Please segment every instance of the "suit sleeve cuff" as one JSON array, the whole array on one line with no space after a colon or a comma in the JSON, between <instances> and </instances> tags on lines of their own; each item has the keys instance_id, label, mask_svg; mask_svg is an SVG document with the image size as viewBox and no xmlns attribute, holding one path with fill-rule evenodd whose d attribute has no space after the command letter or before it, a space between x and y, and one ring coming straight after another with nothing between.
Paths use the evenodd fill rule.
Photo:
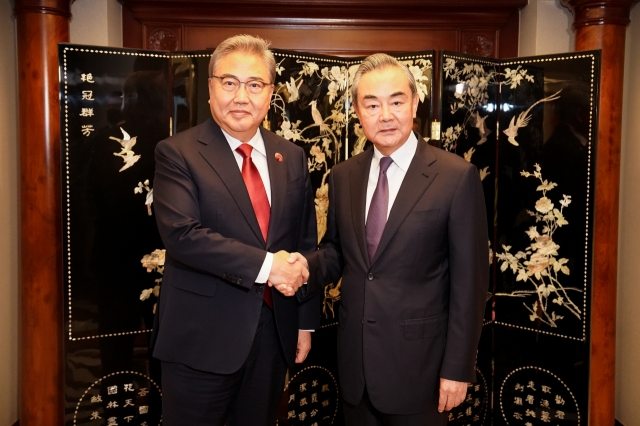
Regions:
<instances>
[{"instance_id":1,"label":"suit sleeve cuff","mask_svg":"<svg viewBox=\"0 0 640 426\"><path fill-rule=\"evenodd\" d=\"M315 330L301 330L303 329L299 330L299 331L308 332L315 332Z\"/></svg>"},{"instance_id":2,"label":"suit sleeve cuff","mask_svg":"<svg viewBox=\"0 0 640 426\"><path fill-rule=\"evenodd\" d=\"M261 284L265 284L268 280L269 275L273 264L274 254L268 252L267 253L262 266L256 279L255 282Z\"/></svg>"}]
</instances>

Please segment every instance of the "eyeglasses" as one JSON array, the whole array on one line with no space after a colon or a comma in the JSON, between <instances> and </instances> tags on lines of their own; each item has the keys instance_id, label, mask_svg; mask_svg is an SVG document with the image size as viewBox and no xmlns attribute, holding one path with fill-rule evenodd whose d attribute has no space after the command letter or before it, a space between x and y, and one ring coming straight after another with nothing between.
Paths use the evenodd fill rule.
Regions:
<instances>
[{"instance_id":1,"label":"eyeglasses","mask_svg":"<svg viewBox=\"0 0 640 426\"><path fill-rule=\"evenodd\" d=\"M251 80L243 82L232 76L223 76L223 77L212 75L211 78L216 78L220 80L223 90L230 92L235 92L239 89L242 84L244 84L247 91L251 94L258 95L262 93L265 87L273 83L266 83L260 80Z\"/></svg>"}]
</instances>

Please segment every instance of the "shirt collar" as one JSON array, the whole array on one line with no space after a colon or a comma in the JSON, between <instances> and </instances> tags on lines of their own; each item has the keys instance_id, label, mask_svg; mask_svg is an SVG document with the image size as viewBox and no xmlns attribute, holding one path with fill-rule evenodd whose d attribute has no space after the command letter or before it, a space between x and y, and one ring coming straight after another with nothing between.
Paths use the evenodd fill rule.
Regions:
<instances>
[{"instance_id":1,"label":"shirt collar","mask_svg":"<svg viewBox=\"0 0 640 426\"><path fill-rule=\"evenodd\" d=\"M261 154L266 158L266 151L263 139L259 128L258 128L255 135L246 143L253 147L253 149ZM241 141L231 136L223 130L221 129L224 136L229 144L230 148L234 151L243 143Z\"/></svg>"},{"instance_id":2,"label":"shirt collar","mask_svg":"<svg viewBox=\"0 0 640 426\"><path fill-rule=\"evenodd\" d=\"M414 132L411 132L407 141L398 149L390 155L395 165L402 169L406 173L414 156L417 149L418 141ZM374 154L373 158L375 167L377 167L380 161L383 156L378 149L374 145Z\"/></svg>"}]
</instances>

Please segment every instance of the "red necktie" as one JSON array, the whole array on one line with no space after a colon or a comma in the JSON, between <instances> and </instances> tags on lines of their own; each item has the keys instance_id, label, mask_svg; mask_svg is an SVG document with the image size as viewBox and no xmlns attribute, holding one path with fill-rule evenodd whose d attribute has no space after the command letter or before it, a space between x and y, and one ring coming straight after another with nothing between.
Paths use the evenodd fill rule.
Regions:
<instances>
[{"instance_id":1,"label":"red necktie","mask_svg":"<svg viewBox=\"0 0 640 426\"><path fill-rule=\"evenodd\" d=\"M243 143L235 150L243 157L242 172L242 176L248 191L255 214L265 242L266 242L270 217L270 205L264 185L258 170L252 160L251 155L253 148L250 144ZM264 301L271 307L273 307L271 288L265 284L264 291Z\"/></svg>"}]
</instances>

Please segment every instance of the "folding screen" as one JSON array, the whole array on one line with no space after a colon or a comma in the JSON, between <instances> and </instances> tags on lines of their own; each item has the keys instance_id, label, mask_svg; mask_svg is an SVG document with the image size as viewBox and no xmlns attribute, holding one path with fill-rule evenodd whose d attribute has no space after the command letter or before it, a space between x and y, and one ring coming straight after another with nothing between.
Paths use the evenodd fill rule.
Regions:
<instances>
[{"instance_id":1,"label":"folding screen","mask_svg":"<svg viewBox=\"0 0 640 426\"><path fill-rule=\"evenodd\" d=\"M589 330L592 194L599 52L593 52L501 61L443 52L438 57L441 140L435 142L478 166L486 197L492 277L478 357L477 382L471 385L465 402L449 414L450 424L464 425L586 424ZM154 223L152 189L154 144L170 135L203 122L210 116L207 87L209 52L175 53L69 45L60 45L61 105L66 306L65 377L66 425L160 424L159 364L149 356L148 341L163 273L164 251ZM319 239L325 231L328 202L326 178L332 166L366 149L365 139L350 102L349 87L361 58L348 59L276 50L277 74L270 112L262 125L305 149L315 192ZM342 424L336 372L335 339L341 282L326 288L322 308L322 328L313 334L313 348L306 362L290 372L279 414L279 425ZM433 115L434 52L394 55L407 64L418 82L420 105L413 129L429 137Z\"/></svg>"}]
</instances>

